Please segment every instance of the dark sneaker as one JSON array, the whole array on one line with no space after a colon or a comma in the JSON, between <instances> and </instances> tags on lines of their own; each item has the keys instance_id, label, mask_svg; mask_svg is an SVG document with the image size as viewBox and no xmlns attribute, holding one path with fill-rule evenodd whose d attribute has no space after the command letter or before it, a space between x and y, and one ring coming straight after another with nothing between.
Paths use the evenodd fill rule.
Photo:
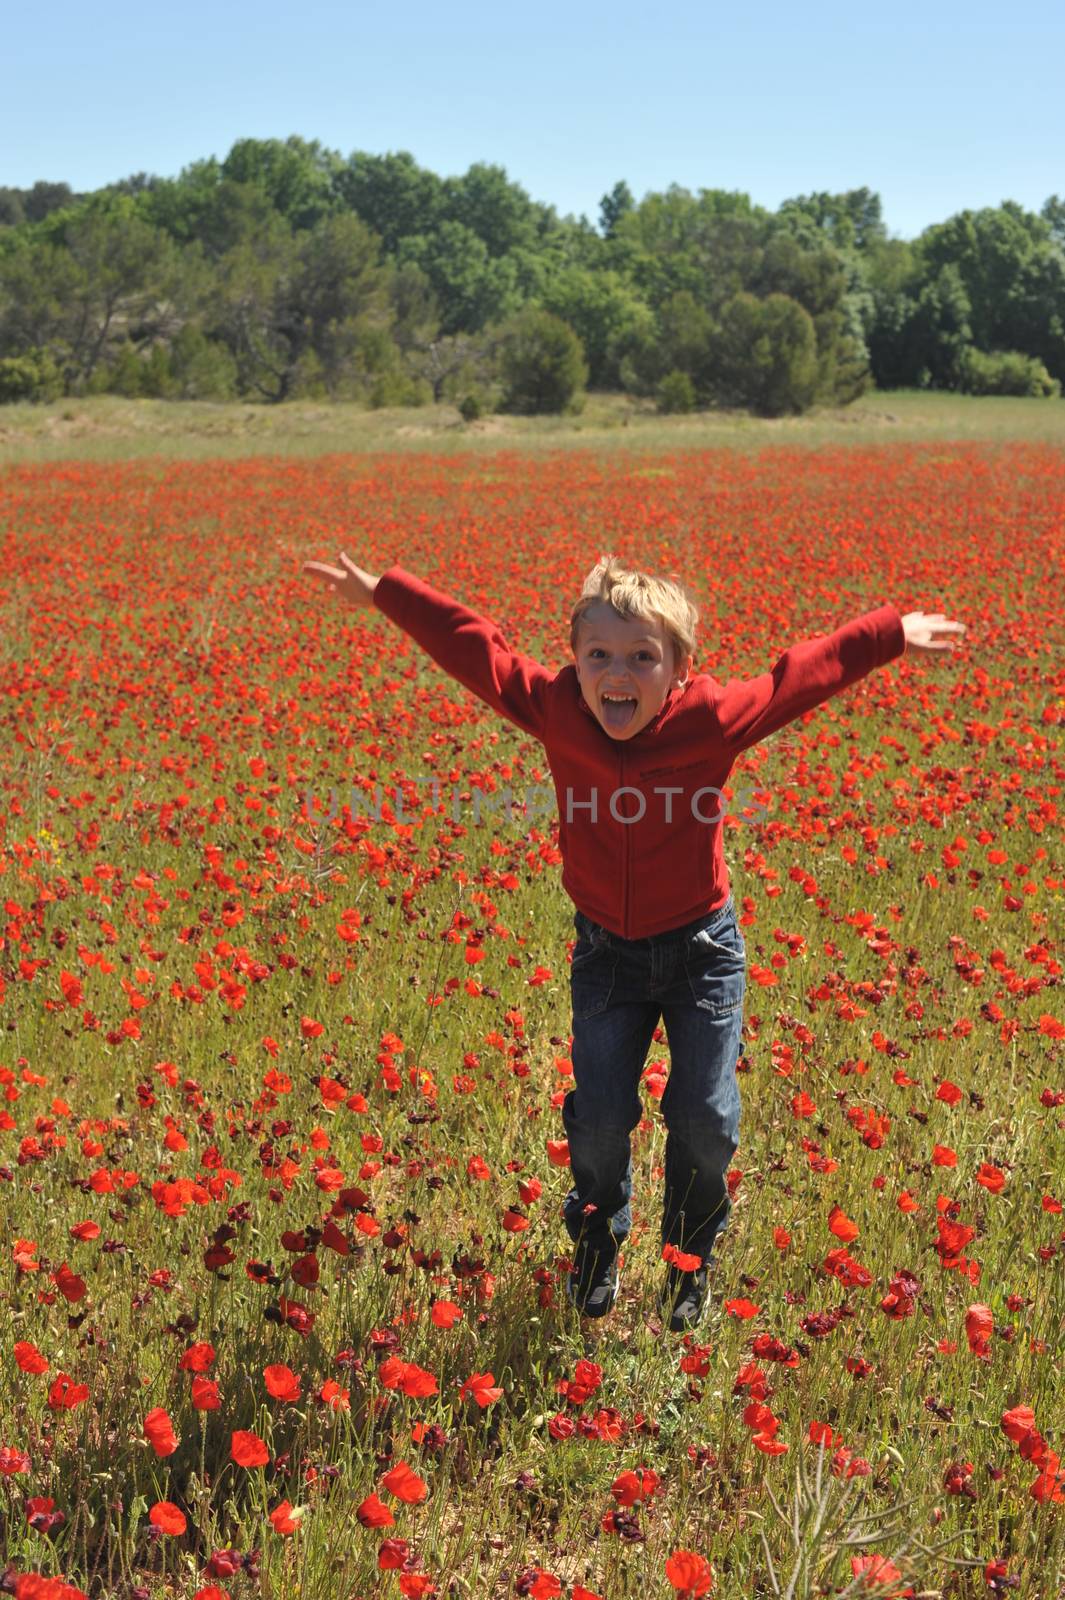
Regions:
<instances>
[{"instance_id":1,"label":"dark sneaker","mask_svg":"<svg viewBox=\"0 0 1065 1600\"><path fill-rule=\"evenodd\" d=\"M669 1329L674 1332L682 1332L695 1327L700 1323L707 1307L709 1295L709 1269L705 1264L692 1272L684 1272L671 1265L667 1269L666 1280L660 1296L660 1304L663 1314L669 1314Z\"/></svg>"},{"instance_id":2,"label":"dark sneaker","mask_svg":"<svg viewBox=\"0 0 1065 1600\"><path fill-rule=\"evenodd\" d=\"M616 1245L603 1248L581 1242L575 1250L573 1267L568 1276L567 1295L582 1316L593 1318L603 1317L611 1311L618 1297L619 1287L618 1255Z\"/></svg>"}]
</instances>

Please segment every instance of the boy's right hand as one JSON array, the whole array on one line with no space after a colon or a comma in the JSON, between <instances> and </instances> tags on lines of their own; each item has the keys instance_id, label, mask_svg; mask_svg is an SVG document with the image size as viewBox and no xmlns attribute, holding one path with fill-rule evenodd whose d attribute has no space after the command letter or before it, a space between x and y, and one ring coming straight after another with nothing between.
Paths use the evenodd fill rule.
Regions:
<instances>
[{"instance_id":1,"label":"boy's right hand","mask_svg":"<svg viewBox=\"0 0 1065 1600\"><path fill-rule=\"evenodd\" d=\"M334 566L312 561L304 562L302 570L313 574L330 585L341 598L357 606L368 608L373 605L373 598L378 578L355 564L342 550L337 557L339 565Z\"/></svg>"}]
</instances>

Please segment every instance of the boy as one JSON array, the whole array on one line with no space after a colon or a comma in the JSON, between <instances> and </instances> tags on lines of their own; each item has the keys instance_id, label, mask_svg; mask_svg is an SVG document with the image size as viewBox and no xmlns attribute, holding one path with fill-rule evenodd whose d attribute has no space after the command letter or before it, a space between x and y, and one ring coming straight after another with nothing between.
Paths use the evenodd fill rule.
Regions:
<instances>
[{"instance_id":1,"label":"boy","mask_svg":"<svg viewBox=\"0 0 1065 1600\"><path fill-rule=\"evenodd\" d=\"M638 1083L655 1027L664 1020L672 1063L661 1106L667 1129L662 1246L668 1266L660 1302L674 1332L697 1326L704 1310L714 1243L731 1211L725 1175L738 1144L740 1104L736 1070L741 1044L746 959L723 856L721 794L735 759L743 751L902 652L951 650L966 632L963 624L883 605L826 636L792 647L762 676L721 684L707 674L691 675L697 612L680 584L627 570L611 555L592 569L571 617L573 664L556 673L508 647L495 625L395 564L378 579L340 553L337 565L303 564L348 602L381 610L416 640L450 675L544 745L558 797L564 887L577 907L571 970L574 1087L562 1106L573 1180L562 1211L575 1250L567 1294L582 1314L601 1318L618 1298L618 1253L631 1228L631 1132L641 1118Z\"/></svg>"}]
</instances>

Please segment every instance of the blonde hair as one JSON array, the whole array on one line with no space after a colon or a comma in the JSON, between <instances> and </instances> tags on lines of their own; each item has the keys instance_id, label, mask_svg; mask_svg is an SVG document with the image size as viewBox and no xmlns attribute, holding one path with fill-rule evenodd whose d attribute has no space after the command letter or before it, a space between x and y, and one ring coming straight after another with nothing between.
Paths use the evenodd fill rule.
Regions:
<instances>
[{"instance_id":1,"label":"blonde hair","mask_svg":"<svg viewBox=\"0 0 1065 1600\"><path fill-rule=\"evenodd\" d=\"M624 567L617 557L611 554L603 556L585 579L580 596L572 612L570 631L571 650L576 653L581 621L589 607L604 601L623 617L655 622L662 626L674 649L674 665L678 668L687 657L693 655L698 612L685 586L677 578L664 579Z\"/></svg>"}]
</instances>

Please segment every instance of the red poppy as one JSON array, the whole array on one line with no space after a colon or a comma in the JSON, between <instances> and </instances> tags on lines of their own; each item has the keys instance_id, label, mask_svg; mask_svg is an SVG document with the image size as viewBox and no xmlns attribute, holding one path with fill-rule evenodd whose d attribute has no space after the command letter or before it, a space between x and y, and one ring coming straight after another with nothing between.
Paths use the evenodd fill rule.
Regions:
<instances>
[{"instance_id":1,"label":"red poppy","mask_svg":"<svg viewBox=\"0 0 1065 1600\"><path fill-rule=\"evenodd\" d=\"M180 1509L169 1501L159 1501L154 1504L149 1513L149 1522L165 1534L172 1536L178 1536L185 1533L187 1526L187 1519Z\"/></svg>"},{"instance_id":2,"label":"red poppy","mask_svg":"<svg viewBox=\"0 0 1065 1600\"><path fill-rule=\"evenodd\" d=\"M144 1420L143 1429L146 1437L157 1455L163 1458L172 1454L178 1449L179 1440L175 1433L171 1419L164 1408L156 1407L148 1413Z\"/></svg>"},{"instance_id":3,"label":"red poppy","mask_svg":"<svg viewBox=\"0 0 1065 1600\"><path fill-rule=\"evenodd\" d=\"M361 1524L368 1528L385 1527L393 1525L395 1521L394 1514L380 1499L376 1493L370 1493L356 1509L356 1515Z\"/></svg>"},{"instance_id":4,"label":"red poppy","mask_svg":"<svg viewBox=\"0 0 1065 1600\"><path fill-rule=\"evenodd\" d=\"M201 1411L212 1411L221 1409L221 1401L218 1382L202 1376L195 1376L192 1381L191 1388L191 1397L194 1408Z\"/></svg>"},{"instance_id":5,"label":"red poppy","mask_svg":"<svg viewBox=\"0 0 1065 1600\"><path fill-rule=\"evenodd\" d=\"M700 1554L684 1550L677 1550L667 1560L665 1566L666 1577L683 1600L708 1594L712 1590L713 1578L712 1570L706 1559Z\"/></svg>"},{"instance_id":6,"label":"red poppy","mask_svg":"<svg viewBox=\"0 0 1065 1600\"><path fill-rule=\"evenodd\" d=\"M287 1402L293 1402L299 1399L301 1391L301 1383L299 1378L286 1364L267 1365L263 1370L265 1385L269 1394L274 1398Z\"/></svg>"},{"instance_id":7,"label":"red poppy","mask_svg":"<svg viewBox=\"0 0 1065 1600\"><path fill-rule=\"evenodd\" d=\"M382 1477L382 1486L397 1498L407 1503L418 1503L427 1498L428 1486L425 1481L414 1472L407 1463L401 1461Z\"/></svg>"},{"instance_id":8,"label":"red poppy","mask_svg":"<svg viewBox=\"0 0 1065 1600\"><path fill-rule=\"evenodd\" d=\"M389 1538L382 1541L378 1551L378 1570L401 1570L409 1557L410 1547L408 1542L400 1539Z\"/></svg>"},{"instance_id":9,"label":"red poppy","mask_svg":"<svg viewBox=\"0 0 1065 1600\"><path fill-rule=\"evenodd\" d=\"M503 1390L494 1384L494 1375L490 1372L474 1373L460 1387L460 1398L472 1397L480 1408L486 1408L502 1398Z\"/></svg>"},{"instance_id":10,"label":"red poppy","mask_svg":"<svg viewBox=\"0 0 1065 1600\"><path fill-rule=\"evenodd\" d=\"M37 1348L34 1344L28 1341L16 1341L13 1352L16 1363L22 1371L31 1374L40 1374L49 1370L49 1362Z\"/></svg>"},{"instance_id":11,"label":"red poppy","mask_svg":"<svg viewBox=\"0 0 1065 1600\"><path fill-rule=\"evenodd\" d=\"M183 1353L178 1362L179 1369L196 1373L203 1373L209 1368L216 1358L215 1348L208 1342L199 1342L188 1347Z\"/></svg>"},{"instance_id":12,"label":"red poppy","mask_svg":"<svg viewBox=\"0 0 1065 1600\"><path fill-rule=\"evenodd\" d=\"M294 1533L299 1526L302 1519L302 1513L295 1514L291 1504L287 1499L282 1502L269 1513L269 1519L275 1530L281 1537L287 1537Z\"/></svg>"},{"instance_id":13,"label":"red poppy","mask_svg":"<svg viewBox=\"0 0 1065 1600\"><path fill-rule=\"evenodd\" d=\"M652 1500L660 1485L660 1479L652 1469L641 1468L636 1471L628 1470L621 1473L614 1481L611 1487L611 1493L619 1505L629 1507Z\"/></svg>"},{"instance_id":14,"label":"red poppy","mask_svg":"<svg viewBox=\"0 0 1065 1600\"><path fill-rule=\"evenodd\" d=\"M254 1432L242 1430L233 1430L231 1441L231 1458L239 1465L247 1469L265 1466L269 1463L270 1457L264 1441Z\"/></svg>"},{"instance_id":15,"label":"red poppy","mask_svg":"<svg viewBox=\"0 0 1065 1600\"><path fill-rule=\"evenodd\" d=\"M557 1600L562 1591L561 1582L557 1576L542 1569L536 1569L524 1579L521 1591L533 1600Z\"/></svg>"}]
</instances>

